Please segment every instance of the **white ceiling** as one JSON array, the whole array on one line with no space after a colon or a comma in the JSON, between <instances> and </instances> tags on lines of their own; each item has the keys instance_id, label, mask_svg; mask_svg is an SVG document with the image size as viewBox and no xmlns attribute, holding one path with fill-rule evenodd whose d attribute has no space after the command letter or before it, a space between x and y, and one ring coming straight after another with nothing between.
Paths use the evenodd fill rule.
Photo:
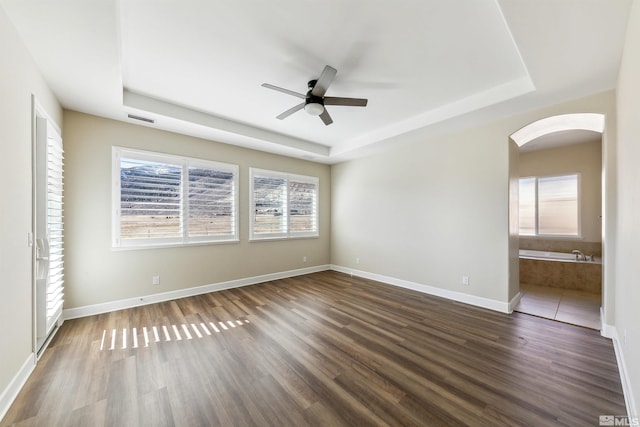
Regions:
<instances>
[{"instance_id":1,"label":"white ceiling","mask_svg":"<svg viewBox=\"0 0 640 427\"><path fill-rule=\"evenodd\" d=\"M326 163L340 162L406 139L426 137L444 123L464 126L480 118L487 120L614 88L631 0L394 0L325 0L317 3L306 0L237 1L227 0L0 0L58 99L65 108L129 122L141 123L127 117L129 113L155 119L153 127ZM327 63L339 71L326 95L369 98L367 108L327 106L334 122L330 127L301 110L281 122L274 117L301 101L294 97L261 87L266 82L305 94L307 81L317 77Z\"/></svg>"}]
</instances>

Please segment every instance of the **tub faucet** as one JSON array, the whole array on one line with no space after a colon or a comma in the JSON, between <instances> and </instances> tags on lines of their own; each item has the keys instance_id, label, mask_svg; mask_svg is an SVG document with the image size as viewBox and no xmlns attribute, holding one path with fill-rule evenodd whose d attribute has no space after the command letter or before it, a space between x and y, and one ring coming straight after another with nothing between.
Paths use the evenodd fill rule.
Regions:
<instances>
[{"instance_id":1,"label":"tub faucet","mask_svg":"<svg viewBox=\"0 0 640 427\"><path fill-rule=\"evenodd\" d=\"M576 257L576 261L581 261L579 260L586 261L586 257L581 251L577 250L572 250L572 255L573 253Z\"/></svg>"}]
</instances>

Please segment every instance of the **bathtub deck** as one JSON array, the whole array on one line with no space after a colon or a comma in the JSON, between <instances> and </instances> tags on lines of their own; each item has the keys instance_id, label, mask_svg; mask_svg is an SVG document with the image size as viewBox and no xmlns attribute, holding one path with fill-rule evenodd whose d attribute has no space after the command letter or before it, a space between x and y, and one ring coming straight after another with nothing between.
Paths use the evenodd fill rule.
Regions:
<instances>
[{"instance_id":1,"label":"bathtub deck","mask_svg":"<svg viewBox=\"0 0 640 427\"><path fill-rule=\"evenodd\" d=\"M515 311L598 330L601 328L600 314L601 298L600 294L574 290L533 285L521 284L520 292L523 294L519 303L516 307Z\"/></svg>"}]
</instances>

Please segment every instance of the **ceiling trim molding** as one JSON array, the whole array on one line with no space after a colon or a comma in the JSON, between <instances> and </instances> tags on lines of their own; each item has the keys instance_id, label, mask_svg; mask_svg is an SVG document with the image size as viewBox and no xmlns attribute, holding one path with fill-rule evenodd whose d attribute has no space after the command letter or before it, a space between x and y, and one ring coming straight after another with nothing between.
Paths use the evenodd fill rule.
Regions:
<instances>
[{"instance_id":1,"label":"ceiling trim molding","mask_svg":"<svg viewBox=\"0 0 640 427\"><path fill-rule=\"evenodd\" d=\"M421 114L364 135L347 141L344 145L331 149L331 156L340 155L353 150L428 126L508 100L533 92L536 88L529 75L519 79L513 80L431 110Z\"/></svg>"},{"instance_id":2,"label":"ceiling trim molding","mask_svg":"<svg viewBox=\"0 0 640 427\"><path fill-rule=\"evenodd\" d=\"M123 105L149 114L205 127L211 130L211 137L223 142L254 148L257 142L274 144L287 149L293 149L298 154L329 157L330 148L324 145L284 135L230 120L175 104L123 89ZM157 127L177 132L184 133L184 130L174 129L166 122L156 120Z\"/></svg>"}]
</instances>

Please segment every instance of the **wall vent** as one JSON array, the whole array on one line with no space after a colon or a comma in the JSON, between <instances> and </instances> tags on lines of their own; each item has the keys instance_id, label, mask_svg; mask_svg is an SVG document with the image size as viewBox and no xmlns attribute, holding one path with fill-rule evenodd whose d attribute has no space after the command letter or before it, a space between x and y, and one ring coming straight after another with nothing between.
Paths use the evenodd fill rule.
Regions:
<instances>
[{"instance_id":1,"label":"wall vent","mask_svg":"<svg viewBox=\"0 0 640 427\"><path fill-rule=\"evenodd\" d=\"M155 120L153 119L148 118L131 114L128 114L128 118L145 122L153 124L155 123Z\"/></svg>"}]
</instances>

